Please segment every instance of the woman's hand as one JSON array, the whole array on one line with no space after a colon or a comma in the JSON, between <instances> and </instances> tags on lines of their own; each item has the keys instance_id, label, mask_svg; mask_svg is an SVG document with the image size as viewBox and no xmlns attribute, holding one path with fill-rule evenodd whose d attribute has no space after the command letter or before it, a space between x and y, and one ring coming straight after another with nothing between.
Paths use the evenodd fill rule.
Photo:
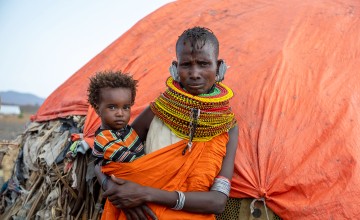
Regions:
<instances>
[{"instance_id":1,"label":"woman's hand","mask_svg":"<svg viewBox=\"0 0 360 220\"><path fill-rule=\"evenodd\" d=\"M110 202L116 207L120 209L136 207L142 205L147 202L146 198L145 187L133 182L125 180L111 176L106 185L106 190L102 196L107 197Z\"/></svg>"},{"instance_id":2,"label":"woman's hand","mask_svg":"<svg viewBox=\"0 0 360 220\"><path fill-rule=\"evenodd\" d=\"M104 197L108 197L109 201L113 203L115 207L123 209L124 212L128 220L147 219L146 216L150 217L155 220L157 217L149 207L144 203L145 201L141 202L141 205L136 205L135 203L131 203L132 199L128 200L122 204L121 196L124 196L123 191L133 190L137 190L136 186L137 187L143 187L135 183L117 178L113 176L107 181L105 181L104 186L101 187L106 190L103 195ZM109 178L101 172L101 168L98 164L95 167L95 173L97 177L100 184L104 178ZM125 188L130 185L130 189ZM139 199L135 199L139 203Z\"/></svg>"},{"instance_id":3,"label":"woman's hand","mask_svg":"<svg viewBox=\"0 0 360 220\"><path fill-rule=\"evenodd\" d=\"M136 183L118 178L112 175L108 181L105 187L106 190L103 195L105 197L117 208L123 210L128 220L135 220L148 219L147 216L151 217L151 219L157 219L156 215L153 212L145 203L144 195L141 192L144 187Z\"/></svg>"}]
</instances>

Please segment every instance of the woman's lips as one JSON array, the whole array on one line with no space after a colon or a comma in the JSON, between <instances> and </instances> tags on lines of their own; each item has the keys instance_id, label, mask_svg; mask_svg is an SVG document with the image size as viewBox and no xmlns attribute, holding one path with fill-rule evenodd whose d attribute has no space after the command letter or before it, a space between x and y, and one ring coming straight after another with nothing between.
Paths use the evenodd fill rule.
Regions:
<instances>
[{"instance_id":1,"label":"woman's lips","mask_svg":"<svg viewBox=\"0 0 360 220\"><path fill-rule=\"evenodd\" d=\"M191 88L201 88L202 86L202 84L188 84L188 87Z\"/></svg>"}]
</instances>

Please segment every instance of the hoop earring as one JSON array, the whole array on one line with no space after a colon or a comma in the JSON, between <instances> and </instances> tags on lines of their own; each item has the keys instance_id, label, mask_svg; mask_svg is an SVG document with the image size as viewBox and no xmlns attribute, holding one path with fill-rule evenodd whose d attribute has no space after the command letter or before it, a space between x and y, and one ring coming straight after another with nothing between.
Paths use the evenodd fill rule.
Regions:
<instances>
[{"instance_id":1,"label":"hoop earring","mask_svg":"<svg viewBox=\"0 0 360 220\"><path fill-rule=\"evenodd\" d=\"M179 82L180 80L177 70L177 68L175 64L173 63L172 63L169 68L169 70L170 74L174 81L175 81Z\"/></svg>"},{"instance_id":2,"label":"hoop earring","mask_svg":"<svg viewBox=\"0 0 360 220\"><path fill-rule=\"evenodd\" d=\"M219 66L218 73L216 75L216 79L215 77L216 82L220 82L224 80L224 78L226 71L228 67L223 59L222 61L221 59L221 62Z\"/></svg>"}]
</instances>

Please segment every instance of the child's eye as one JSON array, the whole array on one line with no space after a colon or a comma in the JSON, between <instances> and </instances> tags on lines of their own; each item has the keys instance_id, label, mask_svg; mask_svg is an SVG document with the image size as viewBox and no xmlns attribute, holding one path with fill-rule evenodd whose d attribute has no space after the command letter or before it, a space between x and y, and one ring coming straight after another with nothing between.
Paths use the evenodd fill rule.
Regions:
<instances>
[{"instance_id":1,"label":"child's eye","mask_svg":"<svg viewBox=\"0 0 360 220\"><path fill-rule=\"evenodd\" d=\"M122 109L126 110L130 110L131 108L131 106L124 106L124 108Z\"/></svg>"},{"instance_id":2,"label":"child's eye","mask_svg":"<svg viewBox=\"0 0 360 220\"><path fill-rule=\"evenodd\" d=\"M114 106L109 106L108 108L111 110L115 110L117 108Z\"/></svg>"}]
</instances>

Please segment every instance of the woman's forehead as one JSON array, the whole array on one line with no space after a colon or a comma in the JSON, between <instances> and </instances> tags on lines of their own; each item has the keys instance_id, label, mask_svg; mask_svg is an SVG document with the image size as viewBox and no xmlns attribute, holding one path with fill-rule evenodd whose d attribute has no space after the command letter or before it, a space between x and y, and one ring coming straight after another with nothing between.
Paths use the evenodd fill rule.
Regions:
<instances>
[{"instance_id":1,"label":"woman's forehead","mask_svg":"<svg viewBox=\"0 0 360 220\"><path fill-rule=\"evenodd\" d=\"M207 41L209 42L205 42L205 44L197 43L194 45L193 45L189 42L184 42L184 44L179 47L181 48L178 48L177 55L179 59L181 56L194 55L200 55L215 56L216 52L214 45L211 42Z\"/></svg>"}]
</instances>

